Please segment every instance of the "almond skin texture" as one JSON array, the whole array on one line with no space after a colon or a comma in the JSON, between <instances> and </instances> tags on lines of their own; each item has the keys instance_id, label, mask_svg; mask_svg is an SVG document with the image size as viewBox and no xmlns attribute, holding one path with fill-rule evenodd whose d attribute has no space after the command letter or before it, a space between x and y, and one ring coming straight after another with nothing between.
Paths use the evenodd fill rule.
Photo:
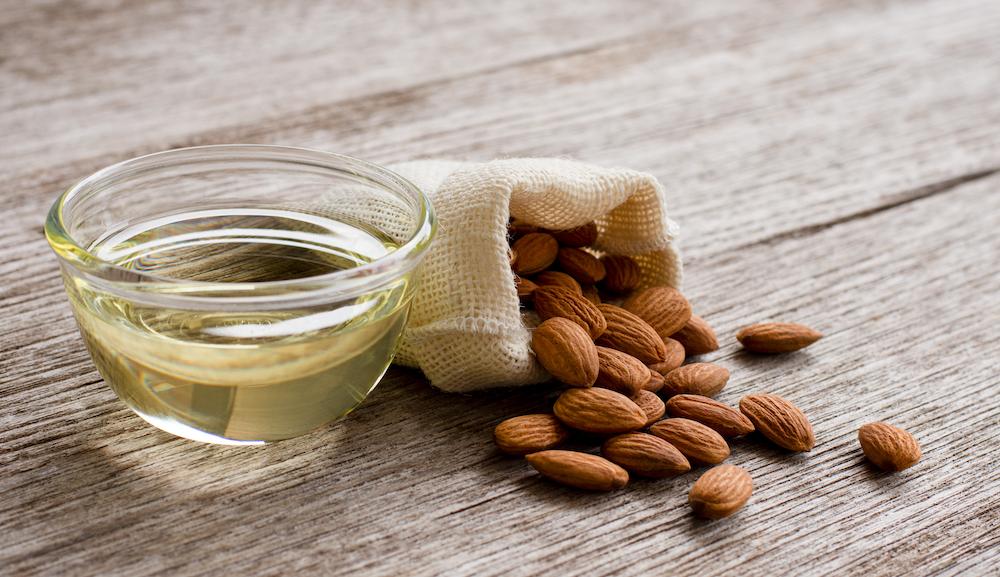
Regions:
<instances>
[{"instance_id":1,"label":"almond skin texture","mask_svg":"<svg viewBox=\"0 0 1000 577\"><path fill-rule=\"evenodd\" d=\"M515 221L513 221L508 224L508 236L513 240L514 240L527 234L539 232L538 227Z\"/></svg>"},{"instance_id":2,"label":"almond skin texture","mask_svg":"<svg viewBox=\"0 0 1000 577\"><path fill-rule=\"evenodd\" d=\"M606 329L598 340L598 344L624 352L647 364L662 362L666 355L665 345L657 333L644 321L635 315L617 306L606 304L602 304L597 307L606 320Z\"/></svg>"},{"instance_id":3,"label":"almond skin texture","mask_svg":"<svg viewBox=\"0 0 1000 577\"><path fill-rule=\"evenodd\" d=\"M745 505L752 493L753 487L752 479L747 471L734 465L725 464L714 467L706 472L695 482L689 494L689 503L695 515L708 519L720 519L733 514Z\"/></svg>"},{"instance_id":4,"label":"almond skin texture","mask_svg":"<svg viewBox=\"0 0 1000 577\"><path fill-rule=\"evenodd\" d=\"M628 473L619 466L599 456L574 451L556 450L547 450L526 455L526 460L542 475L556 482L581 489L595 491L609 491L622 488L628 483Z\"/></svg>"},{"instance_id":5,"label":"almond skin texture","mask_svg":"<svg viewBox=\"0 0 1000 577\"><path fill-rule=\"evenodd\" d=\"M646 424L647 416L639 406L627 397L611 390L602 388L580 388L565 390L555 402L553 410L558 419L567 426L581 431L600 434L618 434L638 430Z\"/></svg>"},{"instance_id":6,"label":"almond skin texture","mask_svg":"<svg viewBox=\"0 0 1000 577\"><path fill-rule=\"evenodd\" d=\"M684 327L691 317L692 313L691 306L685 297L677 290L671 287L663 286L655 286L634 294L623 303L623 308L645 320L658 334L662 338L669 337Z\"/></svg>"},{"instance_id":7,"label":"almond skin texture","mask_svg":"<svg viewBox=\"0 0 1000 577\"><path fill-rule=\"evenodd\" d=\"M534 290L539 287L532 281L515 275L514 279L517 292L519 299L523 302L529 302L532 298Z\"/></svg>"},{"instance_id":8,"label":"almond skin texture","mask_svg":"<svg viewBox=\"0 0 1000 577\"><path fill-rule=\"evenodd\" d=\"M599 370L595 386L610 389L630 397L634 396L649 381L649 369L639 360L619 351L597 345L599 364Z\"/></svg>"},{"instance_id":9,"label":"almond skin texture","mask_svg":"<svg viewBox=\"0 0 1000 577\"><path fill-rule=\"evenodd\" d=\"M552 236L564 247L569 247L578 248L591 245L597 240L598 234L597 224L592 221L581 226L560 231L555 231L551 232Z\"/></svg>"},{"instance_id":10,"label":"almond skin texture","mask_svg":"<svg viewBox=\"0 0 1000 577\"><path fill-rule=\"evenodd\" d=\"M541 319L545 320L558 317L570 320L585 329L593 340L604 333L607 327L607 322L602 312L594 305L580 295L569 289L562 287L548 286L546 287L538 287L533 293L534 309Z\"/></svg>"},{"instance_id":11,"label":"almond skin texture","mask_svg":"<svg viewBox=\"0 0 1000 577\"><path fill-rule=\"evenodd\" d=\"M606 271L603 263L590 253L578 248L561 248L558 252L557 261L560 268L582 284L593 284L605 278Z\"/></svg>"},{"instance_id":12,"label":"almond skin texture","mask_svg":"<svg viewBox=\"0 0 1000 577\"><path fill-rule=\"evenodd\" d=\"M699 422L711 428L724 437L730 438L749 434L755 430L750 420L737 409L703 396L683 394L672 397L666 404L666 408L671 417L685 418Z\"/></svg>"},{"instance_id":13,"label":"almond skin texture","mask_svg":"<svg viewBox=\"0 0 1000 577\"><path fill-rule=\"evenodd\" d=\"M682 474L690 470L690 463L682 453L669 443L657 437L644 433L627 433L609 439L602 445L601 452L606 459L619 465L635 475L653 478L665 478Z\"/></svg>"},{"instance_id":14,"label":"almond skin texture","mask_svg":"<svg viewBox=\"0 0 1000 577\"><path fill-rule=\"evenodd\" d=\"M802 452L811 450L816 443L812 427L804 413L789 401L777 395L769 394L755 394L743 397L739 404L740 411L747 416L757 430L774 444L791 451Z\"/></svg>"},{"instance_id":15,"label":"almond skin texture","mask_svg":"<svg viewBox=\"0 0 1000 577\"><path fill-rule=\"evenodd\" d=\"M512 246L513 250L519 255L513 269L517 274L523 276L537 273L549 267L556 260L559 248L558 242L549 234L533 232L520 237Z\"/></svg>"},{"instance_id":16,"label":"almond skin texture","mask_svg":"<svg viewBox=\"0 0 1000 577\"><path fill-rule=\"evenodd\" d=\"M568 289L582 296L583 294L581 286L574 278L567 274L558 271L546 270L536 275L533 279L536 285L541 286L557 286Z\"/></svg>"},{"instance_id":17,"label":"almond skin texture","mask_svg":"<svg viewBox=\"0 0 1000 577\"><path fill-rule=\"evenodd\" d=\"M699 355L714 351L719 348L718 342L714 331L704 319L697 315L692 315L684 327L670 336L684 346L687 355Z\"/></svg>"},{"instance_id":18,"label":"almond skin texture","mask_svg":"<svg viewBox=\"0 0 1000 577\"><path fill-rule=\"evenodd\" d=\"M858 438L864 454L874 465L886 471L900 471L910 467L919 461L921 457L921 451L919 445L913 436L906 431L884 422L877 422L864 425L859 429Z\"/></svg>"},{"instance_id":19,"label":"almond skin texture","mask_svg":"<svg viewBox=\"0 0 1000 577\"><path fill-rule=\"evenodd\" d=\"M717 464L729 457L730 449L724 438L715 431L703 424L684 418L670 418L657 422L649 428L650 433L667 441L673 445L690 460L694 462L709 464Z\"/></svg>"},{"instance_id":20,"label":"almond skin texture","mask_svg":"<svg viewBox=\"0 0 1000 577\"><path fill-rule=\"evenodd\" d=\"M660 392L664 385L664 377L658 372L649 367L649 378L643 388L645 390L654 393Z\"/></svg>"},{"instance_id":21,"label":"almond skin texture","mask_svg":"<svg viewBox=\"0 0 1000 577\"><path fill-rule=\"evenodd\" d=\"M758 353L784 353L796 351L805 348L822 338L822 334L804 325L792 323L760 323L743 328L737 333L736 338L747 351Z\"/></svg>"},{"instance_id":22,"label":"almond skin texture","mask_svg":"<svg viewBox=\"0 0 1000 577\"><path fill-rule=\"evenodd\" d=\"M666 352L666 357L664 361L658 363L650 364L648 367L662 375L665 375L683 364L686 354L682 345L677 341L671 338L663 339Z\"/></svg>"},{"instance_id":23,"label":"almond skin texture","mask_svg":"<svg viewBox=\"0 0 1000 577\"><path fill-rule=\"evenodd\" d=\"M661 392L666 395L691 394L712 397L719 393L727 384L730 374L726 368L710 363L693 363L676 368L664 376L664 387Z\"/></svg>"},{"instance_id":24,"label":"almond skin texture","mask_svg":"<svg viewBox=\"0 0 1000 577\"><path fill-rule=\"evenodd\" d=\"M606 273L602 285L604 289L611 293L622 294L629 292L635 289L641 281L641 270L638 264L630 257L623 255L606 255L600 259L604 265Z\"/></svg>"},{"instance_id":25,"label":"almond skin texture","mask_svg":"<svg viewBox=\"0 0 1000 577\"><path fill-rule=\"evenodd\" d=\"M645 425L647 427L658 421L664 416L666 409L664 402L654 393L647 390L640 390L632 399L643 411L646 415L647 419Z\"/></svg>"},{"instance_id":26,"label":"almond skin texture","mask_svg":"<svg viewBox=\"0 0 1000 577\"><path fill-rule=\"evenodd\" d=\"M593 343L589 334L577 324L564 318L553 318L545 321L532 332L532 348L539 362L553 377L570 386L591 387L596 380L599 369L599 361L596 347Z\"/></svg>"},{"instance_id":27,"label":"almond skin texture","mask_svg":"<svg viewBox=\"0 0 1000 577\"><path fill-rule=\"evenodd\" d=\"M502 452L512 455L523 455L552 448L566 441L571 433L551 414L529 414L508 419L498 424L494 431L494 439L497 446Z\"/></svg>"},{"instance_id":28,"label":"almond skin texture","mask_svg":"<svg viewBox=\"0 0 1000 577\"><path fill-rule=\"evenodd\" d=\"M582 287L582 296L596 306L601 304L601 299L597 287L593 285L587 285Z\"/></svg>"}]
</instances>

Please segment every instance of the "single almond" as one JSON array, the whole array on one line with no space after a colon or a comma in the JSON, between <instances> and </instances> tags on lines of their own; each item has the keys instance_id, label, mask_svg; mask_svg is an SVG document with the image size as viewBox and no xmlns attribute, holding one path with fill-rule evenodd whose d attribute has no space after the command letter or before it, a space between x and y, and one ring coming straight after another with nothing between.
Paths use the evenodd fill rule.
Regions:
<instances>
[{"instance_id":1,"label":"single almond","mask_svg":"<svg viewBox=\"0 0 1000 577\"><path fill-rule=\"evenodd\" d=\"M578 227L559 231L552 231L551 234L562 246L578 248L591 245L596 242L598 235L598 229L596 223L592 221Z\"/></svg>"},{"instance_id":2,"label":"single almond","mask_svg":"<svg viewBox=\"0 0 1000 577\"><path fill-rule=\"evenodd\" d=\"M737 333L736 338L746 350L757 353L783 353L796 351L804 348L822 338L822 334L804 325L792 323L781 323L774 322L754 324L743 328Z\"/></svg>"},{"instance_id":3,"label":"single almond","mask_svg":"<svg viewBox=\"0 0 1000 577\"><path fill-rule=\"evenodd\" d=\"M910 467L919 461L921 457L921 450L915 438L908 432L884 422L877 422L864 425L858 430L858 438L865 456L878 467L887 471L900 471Z\"/></svg>"},{"instance_id":4,"label":"single almond","mask_svg":"<svg viewBox=\"0 0 1000 577\"><path fill-rule=\"evenodd\" d=\"M606 255L600 259L604 265L606 273L602 285L604 289L612 293L623 294L633 290L641 283L641 268L633 259L625 255Z\"/></svg>"},{"instance_id":5,"label":"single almond","mask_svg":"<svg viewBox=\"0 0 1000 577\"><path fill-rule=\"evenodd\" d=\"M515 241L512 248L517 252L518 258L513 269L516 273L523 276L537 273L551 266L557 257L559 248L558 242L550 234L533 232L524 235Z\"/></svg>"},{"instance_id":6,"label":"single almond","mask_svg":"<svg viewBox=\"0 0 1000 577\"><path fill-rule=\"evenodd\" d=\"M707 464L717 464L729 457L730 449L724 438L711 428L696 421L683 418L668 418L652 425L649 430L650 433L671 443L690 460Z\"/></svg>"},{"instance_id":7,"label":"single almond","mask_svg":"<svg viewBox=\"0 0 1000 577\"><path fill-rule=\"evenodd\" d=\"M494 431L494 439L497 446L502 452L513 455L523 455L552 448L566 441L571 433L552 414L530 414L511 418L504 421L497 425Z\"/></svg>"},{"instance_id":8,"label":"single almond","mask_svg":"<svg viewBox=\"0 0 1000 577\"><path fill-rule=\"evenodd\" d=\"M650 367L647 367L649 371L649 378L643 388L645 390L653 393L657 393L664 387L664 378L662 374L654 370Z\"/></svg>"},{"instance_id":9,"label":"single almond","mask_svg":"<svg viewBox=\"0 0 1000 577\"><path fill-rule=\"evenodd\" d=\"M648 367L662 375L665 375L683 364L686 354L682 345L677 341L671 338L663 339L666 352L666 357L664 361L657 363L650 364Z\"/></svg>"},{"instance_id":10,"label":"single almond","mask_svg":"<svg viewBox=\"0 0 1000 577\"><path fill-rule=\"evenodd\" d=\"M662 399L654 393L647 390L641 390L633 396L632 400L642 409L646 416L646 421L645 426L649 426L661 419L665 415L666 407Z\"/></svg>"},{"instance_id":11,"label":"single almond","mask_svg":"<svg viewBox=\"0 0 1000 577\"><path fill-rule=\"evenodd\" d=\"M531 300L534 291L538 286L531 280L514 275L514 279L515 285L519 299L523 302L527 302Z\"/></svg>"},{"instance_id":12,"label":"single almond","mask_svg":"<svg viewBox=\"0 0 1000 577\"><path fill-rule=\"evenodd\" d=\"M602 304L597 307L606 320L606 329L598 339L598 344L624 352L647 364L652 363L662 362L667 354L663 341L647 323L637 316L619 307L608 304Z\"/></svg>"},{"instance_id":13,"label":"single almond","mask_svg":"<svg viewBox=\"0 0 1000 577\"><path fill-rule=\"evenodd\" d=\"M527 224L513 219L508 225L508 235L513 241L525 235L532 233L539 232L539 228L536 226Z\"/></svg>"},{"instance_id":14,"label":"single almond","mask_svg":"<svg viewBox=\"0 0 1000 577\"><path fill-rule=\"evenodd\" d=\"M687 355L699 355L717 350L719 347L716 336L712 328L702 317L693 314L683 328L671 335L671 337L681 343L685 350Z\"/></svg>"},{"instance_id":15,"label":"single almond","mask_svg":"<svg viewBox=\"0 0 1000 577\"><path fill-rule=\"evenodd\" d=\"M532 348L540 364L554 377L567 385L589 387L595 382L599 368L599 361L596 348L587 332L577 324L570 320L556 317L546 320L532 332Z\"/></svg>"},{"instance_id":16,"label":"single almond","mask_svg":"<svg viewBox=\"0 0 1000 577\"><path fill-rule=\"evenodd\" d=\"M627 397L611 390L602 388L580 388L565 390L555 402L553 410L558 419L571 428L587 432L601 434L616 434L633 431L643 427L647 419L646 415L640 407Z\"/></svg>"},{"instance_id":17,"label":"single almond","mask_svg":"<svg viewBox=\"0 0 1000 577\"><path fill-rule=\"evenodd\" d=\"M601 299L597 287L594 285L586 285L582 287L582 296L596 306L601 304Z\"/></svg>"},{"instance_id":18,"label":"single almond","mask_svg":"<svg viewBox=\"0 0 1000 577\"><path fill-rule=\"evenodd\" d=\"M655 436L639 432L619 435L605 441L601 448L602 455L608 460L621 466L630 472L644 477L657 478L665 478L682 474L690 470L691 466L687 458L670 443Z\"/></svg>"},{"instance_id":19,"label":"single almond","mask_svg":"<svg viewBox=\"0 0 1000 577\"><path fill-rule=\"evenodd\" d=\"M557 261L560 269L574 278L582 284L593 284L604 279L606 272L603 263L596 257L587 251L577 248L564 247L558 250Z\"/></svg>"},{"instance_id":20,"label":"single almond","mask_svg":"<svg viewBox=\"0 0 1000 577\"><path fill-rule=\"evenodd\" d=\"M607 388L631 397L641 390L649 379L649 369L639 360L625 353L602 346L597 346L599 365L599 370L595 386Z\"/></svg>"},{"instance_id":21,"label":"single almond","mask_svg":"<svg viewBox=\"0 0 1000 577\"><path fill-rule=\"evenodd\" d=\"M688 394L701 395L707 397L715 396L725 387L729 379L730 373L726 368L710 363L691 363L677 368L664 375L664 387L662 392L669 395Z\"/></svg>"},{"instance_id":22,"label":"single almond","mask_svg":"<svg viewBox=\"0 0 1000 577\"><path fill-rule=\"evenodd\" d=\"M686 298L676 288L665 286L653 286L631 296L621 305L627 310L638 316L648 323L657 333L662 338L667 338L683 328L690 319L692 314L691 307Z\"/></svg>"},{"instance_id":23,"label":"single almond","mask_svg":"<svg viewBox=\"0 0 1000 577\"><path fill-rule=\"evenodd\" d=\"M609 491L622 488L627 484L629 477L624 469L602 457L581 452L560 450L547 450L530 454L525 457L529 464L544 476L556 482L584 490L601 491Z\"/></svg>"},{"instance_id":24,"label":"single almond","mask_svg":"<svg viewBox=\"0 0 1000 577\"><path fill-rule=\"evenodd\" d=\"M583 294L581 286L574 278L567 274L562 272L550 270L540 272L532 278L537 286L557 286L566 288L582 296Z\"/></svg>"},{"instance_id":25,"label":"single almond","mask_svg":"<svg viewBox=\"0 0 1000 577\"><path fill-rule=\"evenodd\" d=\"M745 435L754 431L754 427L750 420L737 409L704 396L685 394L673 396L666 404L666 409L672 417L685 418L699 422L711 428L724 437L735 437Z\"/></svg>"},{"instance_id":26,"label":"single almond","mask_svg":"<svg viewBox=\"0 0 1000 577\"><path fill-rule=\"evenodd\" d=\"M752 479L746 470L735 465L723 464L706 471L695 483L689 493L689 504L696 516L708 519L717 519L730 516L744 506L753 492L753 486Z\"/></svg>"},{"instance_id":27,"label":"single almond","mask_svg":"<svg viewBox=\"0 0 1000 577\"><path fill-rule=\"evenodd\" d=\"M549 286L547 287L538 287L533 294L534 309L541 319L545 320L558 317L568 319L585 329L593 340L604 333L607 327L607 322L602 312L594 305L572 290L562 287Z\"/></svg>"},{"instance_id":28,"label":"single almond","mask_svg":"<svg viewBox=\"0 0 1000 577\"><path fill-rule=\"evenodd\" d=\"M777 395L769 394L755 394L743 397L739 404L740 411L747 417L761 434L777 445L788 450L800 452L811 450L816 443L812 427L804 413L789 401Z\"/></svg>"}]
</instances>

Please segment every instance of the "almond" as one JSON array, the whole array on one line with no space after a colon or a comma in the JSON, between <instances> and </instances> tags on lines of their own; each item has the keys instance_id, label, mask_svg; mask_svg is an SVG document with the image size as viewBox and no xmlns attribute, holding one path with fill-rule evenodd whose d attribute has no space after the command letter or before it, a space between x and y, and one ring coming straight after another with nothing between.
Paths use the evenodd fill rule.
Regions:
<instances>
[{"instance_id":1,"label":"almond","mask_svg":"<svg viewBox=\"0 0 1000 577\"><path fill-rule=\"evenodd\" d=\"M622 488L627 484L629 478L627 472L619 466L599 456L580 452L560 450L547 450L526 455L526 461L544 476L559 483L586 490L601 491L609 491Z\"/></svg>"},{"instance_id":2,"label":"almond","mask_svg":"<svg viewBox=\"0 0 1000 577\"><path fill-rule=\"evenodd\" d=\"M583 294L580 284L571 276L562 272L550 270L546 270L536 275L533 279L536 285L541 286L557 286L568 289L582 296Z\"/></svg>"},{"instance_id":3,"label":"almond","mask_svg":"<svg viewBox=\"0 0 1000 577\"><path fill-rule=\"evenodd\" d=\"M677 341L671 338L663 339L666 352L666 357L664 361L657 363L650 364L649 368L663 375L681 366L685 359L686 354L683 346Z\"/></svg>"},{"instance_id":4,"label":"almond","mask_svg":"<svg viewBox=\"0 0 1000 577\"><path fill-rule=\"evenodd\" d=\"M733 465L725 464L714 467L703 474L695 483L689 493L689 503L695 515L708 519L717 519L727 517L742 508L752 494L753 488L752 480L748 472L743 468Z\"/></svg>"},{"instance_id":5,"label":"almond","mask_svg":"<svg viewBox=\"0 0 1000 577\"><path fill-rule=\"evenodd\" d=\"M555 378L568 385L590 387L597 378L599 366L597 350L588 333L574 322L563 318L553 318L545 321L532 332L532 348L540 364Z\"/></svg>"},{"instance_id":6,"label":"almond","mask_svg":"<svg viewBox=\"0 0 1000 577\"><path fill-rule=\"evenodd\" d=\"M518 258L513 270L520 275L531 275L548 268L556 260L559 248L558 242L549 234L533 232L520 237L513 245L513 250L517 252Z\"/></svg>"},{"instance_id":7,"label":"almond","mask_svg":"<svg viewBox=\"0 0 1000 577\"><path fill-rule=\"evenodd\" d=\"M642 409L646 416L646 422L644 426L649 426L661 419L664 416L666 409L664 402L654 393L647 390L641 390L633 396L632 400Z\"/></svg>"},{"instance_id":8,"label":"almond","mask_svg":"<svg viewBox=\"0 0 1000 577\"><path fill-rule=\"evenodd\" d=\"M494 433L495 443L502 452L513 455L521 455L549 449L566 441L571 434L552 414L530 414L507 419L496 426Z\"/></svg>"},{"instance_id":9,"label":"almond","mask_svg":"<svg viewBox=\"0 0 1000 577\"><path fill-rule=\"evenodd\" d=\"M513 269L515 266L518 258L517 251L512 248L509 248L508 251L509 264Z\"/></svg>"},{"instance_id":10,"label":"almond","mask_svg":"<svg viewBox=\"0 0 1000 577\"><path fill-rule=\"evenodd\" d=\"M655 436L638 432L619 435L607 440L601 447L601 453L608 460L621 466L630 472L644 477L659 478L671 477L682 474L690 470L690 464L684 455L668 442Z\"/></svg>"},{"instance_id":11,"label":"almond","mask_svg":"<svg viewBox=\"0 0 1000 577\"><path fill-rule=\"evenodd\" d=\"M742 329L737 333L736 338L746 350L757 353L783 353L796 351L806 347L822 338L822 334L804 325L792 323L775 323L755 324Z\"/></svg>"},{"instance_id":12,"label":"almond","mask_svg":"<svg viewBox=\"0 0 1000 577\"><path fill-rule=\"evenodd\" d=\"M564 424L572 428L586 432L602 434L616 434L633 431L642 428L645 424L647 417L641 408L627 397L611 390L599 388L566 389L555 402L554 413Z\"/></svg>"},{"instance_id":13,"label":"almond","mask_svg":"<svg viewBox=\"0 0 1000 577\"><path fill-rule=\"evenodd\" d=\"M637 316L619 307L608 304L602 304L597 307L607 321L606 329L598 340L598 344L619 350L635 357L644 363L653 363L662 362L667 354L663 341L649 325Z\"/></svg>"},{"instance_id":14,"label":"almond","mask_svg":"<svg viewBox=\"0 0 1000 577\"><path fill-rule=\"evenodd\" d=\"M676 368L665 375L663 393L671 395L684 394L692 394L712 397L719 393L727 384L730 374L726 368L710 363L693 363Z\"/></svg>"},{"instance_id":15,"label":"almond","mask_svg":"<svg viewBox=\"0 0 1000 577\"><path fill-rule=\"evenodd\" d=\"M603 279L606 273L604 266L599 259L587 251L577 248L562 248L558 250L557 260L559 267L582 284L593 284Z\"/></svg>"},{"instance_id":16,"label":"almond","mask_svg":"<svg viewBox=\"0 0 1000 577\"><path fill-rule=\"evenodd\" d=\"M658 372L648 367L649 373L649 378L643 388L645 390L654 393L660 392L664 385L664 377Z\"/></svg>"},{"instance_id":17,"label":"almond","mask_svg":"<svg viewBox=\"0 0 1000 577\"><path fill-rule=\"evenodd\" d=\"M627 354L614 349L598 346L599 371L595 386L607 388L631 397L641 390L649 379L649 369L639 360Z\"/></svg>"},{"instance_id":18,"label":"almond","mask_svg":"<svg viewBox=\"0 0 1000 577\"><path fill-rule=\"evenodd\" d=\"M689 302L677 289L666 286L654 286L629 297L622 306L648 323L662 339L669 337L684 327L691 317L692 312Z\"/></svg>"},{"instance_id":19,"label":"almond","mask_svg":"<svg viewBox=\"0 0 1000 577\"><path fill-rule=\"evenodd\" d=\"M703 396L697 395L682 394L672 397L666 404L666 408L671 417L685 418L699 422L711 428L724 437L735 437L748 434L754 431L754 427L750 420L737 409Z\"/></svg>"},{"instance_id":20,"label":"almond","mask_svg":"<svg viewBox=\"0 0 1000 577\"><path fill-rule=\"evenodd\" d=\"M603 314L597 307L573 291L562 287L538 287L533 294L534 309L542 320L558 317L568 319L585 329L593 340L605 332L607 324Z\"/></svg>"},{"instance_id":21,"label":"almond","mask_svg":"<svg viewBox=\"0 0 1000 577\"><path fill-rule=\"evenodd\" d=\"M698 315L692 315L684 327L670 337L681 343L685 350L687 355L699 355L717 350L719 347L715 333L706 321Z\"/></svg>"},{"instance_id":22,"label":"almond","mask_svg":"<svg viewBox=\"0 0 1000 577\"><path fill-rule=\"evenodd\" d=\"M915 464L921 457L921 451L919 445L913 436L906 431L884 422L877 422L864 425L858 430L858 438L865 456L878 467L887 471L901 471Z\"/></svg>"},{"instance_id":23,"label":"almond","mask_svg":"<svg viewBox=\"0 0 1000 577\"><path fill-rule=\"evenodd\" d=\"M601 304L601 299L597 287L593 285L587 285L582 287L582 293L583 297L592 303L592 304L597 305Z\"/></svg>"},{"instance_id":24,"label":"almond","mask_svg":"<svg viewBox=\"0 0 1000 577\"><path fill-rule=\"evenodd\" d=\"M729 447L724 438L711 428L695 421L683 418L671 418L654 423L649 429L650 433L671 443L683 454L689 459L700 463L713 464L719 463L726 459L730 453Z\"/></svg>"},{"instance_id":25,"label":"almond","mask_svg":"<svg viewBox=\"0 0 1000 577\"><path fill-rule=\"evenodd\" d=\"M636 261L626 255L606 255L600 259L604 265L606 273L602 285L604 289L612 293L622 294L634 290L641 281L641 270Z\"/></svg>"},{"instance_id":26,"label":"almond","mask_svg":"<svg viewBox=\"0 0 1000 577\"><path fill-rule=\"evenodd\" d=\"M592 221L578 227L564 230L551 232L552 235L562 246L578 248L591 245L597 240L598 234L597 224Z\"/></svg>"},{"instance_id":27,"label":"almond","mask_svg":"<svg viewBox=\"0 0 1000 577\"><path fill-rule=\"evenodd\" d=\"M508 236L512 239L516 239L531 233L539 232L539 228L533 225L530 225L513 219L508 225Z\"/></svg>"},{"instance_id":28,"label":"almond","mask_svg":"<svg viewBox=\"0 0 1000 577\"><path fill-rule=\"evenodd\" d=\"M747 416L757 430L768 439L780 447L793 451L809 451L815 446L815 439L813 430L805 414L793 404L780 396L771 394L756 394L743 397L739 404L740 411Z\"/></svg>"},{"instance_id":29,"label":"almond","mask_svg":"<svg viewBox=\"0 0 1000 577\"><path fill-rule=\"evenodd\" d=\"M538 286L532 281L515 275L514 278L515 285L519 299L523 302L527 302L531 300L533 292Z\"/></svg>"}]
</instances>

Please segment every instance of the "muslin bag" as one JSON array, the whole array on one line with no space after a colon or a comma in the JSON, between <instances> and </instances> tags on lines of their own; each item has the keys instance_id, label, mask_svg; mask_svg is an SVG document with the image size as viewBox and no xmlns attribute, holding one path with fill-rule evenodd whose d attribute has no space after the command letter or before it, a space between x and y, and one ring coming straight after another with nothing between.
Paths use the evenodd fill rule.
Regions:
<instances>
[{"instance_id":1,"label":"muslin bag","mask_svg":"<svg viewBox=\"0 0 1000 577\"><path fill-rule=\"evenodd\" d=\"M631 255L642 268L642 286L665 284L678 287L681 276L681 263L676 247L677 225L668 218L665 194L659 182L650 175L626 169L606 168L562 159L505 159L482 163L416 161L390 167L420 187L432 199L439 225L437 236L420 270L419 284L395 362L420 368L433 385L445 391L464 392L495 387L523 385L547 381L550 377L536 361L530 347L530 329L538 324L537 316L521 308L509 262L507 228L509 217L550 230L567 229L596 220L600 234L593 248L603 254Z\"/></svg>"}]
</instances>

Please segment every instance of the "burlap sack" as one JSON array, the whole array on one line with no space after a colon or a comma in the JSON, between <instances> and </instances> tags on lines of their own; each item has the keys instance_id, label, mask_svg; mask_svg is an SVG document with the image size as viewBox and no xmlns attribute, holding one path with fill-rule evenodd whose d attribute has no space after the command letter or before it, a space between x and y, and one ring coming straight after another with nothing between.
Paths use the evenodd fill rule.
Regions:
<instances>
[{"instance_id":1,"label":"burlap sack","mask_svg":"<svg viewBox=\"0 0 1000 577\"><path fill-rule=\"evenodd\" d=\"M654 177L632 170L603 168L562 159L506 159L483 163L420 161L390 167L423 189L432 200L439 222L438 234L420 271L420 281L396 363L420 368L432 384L444 390L458 392L542 382L551 378L536 361L530 347L530 329L538 324L537 316L521 309L508 259L507 223L510 215L523 222L550 229L567 229L595 220L600 232L594 249L607 254L626 254L636 259L643 270L643 286L658 284L679 285L682 265L674 243L678 228L668 217L664 190Z\"/></svg>"}]
</instances>

